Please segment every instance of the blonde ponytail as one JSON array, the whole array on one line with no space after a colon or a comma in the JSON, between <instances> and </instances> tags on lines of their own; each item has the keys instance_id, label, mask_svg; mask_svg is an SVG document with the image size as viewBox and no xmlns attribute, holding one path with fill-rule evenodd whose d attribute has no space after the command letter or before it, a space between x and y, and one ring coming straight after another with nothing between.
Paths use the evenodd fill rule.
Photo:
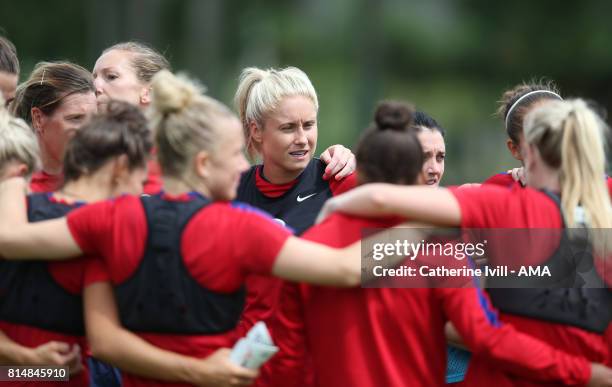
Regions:
<instances>
[{"instance_id":1,"label":"blonde ponytail","mask_svg":"<svg viewBox=\"0 0 612 387\"><path fill-rule=\"evenodd\" d=\"M608 128L592 109L581 99L563 101L551 101L529 113L525 121L525 138L528 143L536 145L544 161L553 168L558 168L560 173L561 201L567 227L578 227L580 222L575 215L576 207L581 206L584 210L588 227L596 229L612 228L612 209L609 195L605 180L605 170L604 133Z\"/></svg>"},{"instance_id":2,"label":"blonde ponytail","mask_svg":"<svg viewBox=\"0 0 612 387\"><path fill-rule=\"evenodd\" d=\"M249 104L251 91L255 84L265 78L268 72L254 67L244 68L241 74L238 87L234 99L234 105L239 114L240 120L242 124L245 141L246 152L252 160L257 156L257 151L251 137L249 123L251 120L256 122L259 125L263 125L263 118L261 113L261 109L255 109L251 106L258 105L263 105L262 101L257 101ZM247 116L247 108L251 107Z\"/></svg>"},{"instance_id":3,"label":"blonde ponytail","mask_svg":"<svg viewBox=\"0 0 612 387\"><path fill-rule=\"evenodd\" d=\"M606 159L604 149L604 130L605 126L600 118L581 100L575 100L574 109L570 111L565 121L561 146L562 159L561 172L561 196L562 206L566 213L567 222L571 225L575 224L574 212L569 210L579 205L583 207L587 215L590 227L595 228L612 228L612 212L610 204L610 196L605 181L605 167Z\"/></svg>"}]
</instances>

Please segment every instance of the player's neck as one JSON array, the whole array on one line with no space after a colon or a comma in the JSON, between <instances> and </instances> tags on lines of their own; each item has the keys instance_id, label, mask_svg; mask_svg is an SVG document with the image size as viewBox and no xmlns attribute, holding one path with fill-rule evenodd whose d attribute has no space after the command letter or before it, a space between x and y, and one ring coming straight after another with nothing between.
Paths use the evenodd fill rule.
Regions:
<instances>
[{"instance_id":1,"label":"player's neck","mask_svg":"<svg viewBox=\"0 0 612 387\"><path fill-rule=\"evenodd\" d=\"M274 163L263 163L261 171L261 175L263 179L271 183L276 185L280 185L289 183L293 181L303 172L302 170L292 171L287 170L274 165Z\"/></svg>"},{"instance_id":2,"label":"player's neck","mask_svg":"<svg viewBox=\"0 0 612 387\"><path fill-rule=\"evenodd\" d=\"M70 202L81 201L90 203L110 198L112 194L109 181L104 180L104 176L99 176L95 174L92 176L85 176L73 181L68 182L60 189L54 195L59 198Z\"/></svg>"},{"instance_id":3,"label":"player's neck","mask_svg":"<svg viewBox=\"0 0 612 387\"><path fill-rule=\"evenodd\" d=\"M542 173L538 173L537 176L534 176L532 185L538 189L542 189L554 192L560 192L561 190L560 182L559 178L559 174L557 171L549 170Z\"/></svg>"},{"instance_id":4,"label":"player's neck","mask_svg":"<svg viewBox=\"0 0 612 387\"><path fill-rule=\"evenodd\" d=\"M211 198L211 192L205 184L201 183L193 183L188 180L180 178L170 177L164 177L163 191L167 194L174 196L177 196L191 192L198 192L206 197Z\"/></svg>"},{"instance_id":5,"label":"player's neck","mask_svg":"<svg viewBox=\"0 0 612 387\"><path fill-rule=\"evenodd\" d=\"M63 160L56 160L41 149L40 155L42 167L43 172L49 175L53 176L62 174L63 164Z\"/></svg>"}]
</instances>

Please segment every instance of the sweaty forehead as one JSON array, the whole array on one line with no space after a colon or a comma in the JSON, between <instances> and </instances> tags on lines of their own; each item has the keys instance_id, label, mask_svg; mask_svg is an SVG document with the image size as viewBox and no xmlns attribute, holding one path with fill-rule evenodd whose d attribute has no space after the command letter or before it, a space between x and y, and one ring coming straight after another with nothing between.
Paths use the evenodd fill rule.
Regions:
<instances>
[{"instance_id":1,"label":"sweaty forehead","mask_svg":"<svg viewBox=\"0 0 612 387\"><path fill-rule=\"evenodd\" d=\"M94 72L103 71L114 68L119 69L128 69L134 72L132 65L132 61L134 57L134 53L128 51L122 50L110 50L99 57L95 64L94 68Z\"/></svg>"}]
</instances>

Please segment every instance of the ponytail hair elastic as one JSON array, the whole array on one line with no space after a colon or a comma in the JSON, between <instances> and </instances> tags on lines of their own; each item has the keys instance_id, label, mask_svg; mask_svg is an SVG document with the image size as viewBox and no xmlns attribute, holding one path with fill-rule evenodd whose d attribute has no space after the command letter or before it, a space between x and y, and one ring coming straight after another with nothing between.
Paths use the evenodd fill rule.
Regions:
<instances>
[{"instance_id":1,"label":"ponytail hair elastic","mask_svg":"<svg viewBox=\"0 0 612 387\"><path fill-rule=\"evenodd\" d=\"M558 94L552 91L546 90L535 90L529 92L525 94L515 101L509 109L506 115L505 120L505 127L508 128L508 124L509 118L513 111L518 105L522 100L531 95L537 94L538 93L542 93L549 94L556 97L560 100L564 99Z\"/></svg>"}]
</instances>

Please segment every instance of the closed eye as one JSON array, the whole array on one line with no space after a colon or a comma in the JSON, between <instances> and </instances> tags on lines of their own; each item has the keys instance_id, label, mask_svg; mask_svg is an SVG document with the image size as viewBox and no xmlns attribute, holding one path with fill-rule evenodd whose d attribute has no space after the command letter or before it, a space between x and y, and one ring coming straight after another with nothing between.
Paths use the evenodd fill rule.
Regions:
<instances>
[{"instance_id":1,"label":"closed eye","mask_svg":"<svg viewBox=\"0 0 612 387\"><path fill-rule=\"evenodd\" d=\"M304 128L310 129L311 128L315 126L316 122L316 121L312 120L314 121L308 121L304 123Z\"/></svg>"},{"instance_id":2,"label":"closed eye","mask_svg":"<svg viewBox=\"0 0 612 387\"><path fill-rule=\"evenodd\" d=\"M287 124L280 127L280 131L281 130L285 132L289 132L294 130L295 128L295 124L291 123L292 124Z\"/></svg>"},{"instance_id":3,"label":"closed eye","mask_svg":"<svg viewBox=\"0 0 612 387\"><path fill-rule=\"evenodd\" d=\"M81 114L77 114L79 115L74 115L66 116L66 118L65 119L72 122L78 122L82 121L85 117L85 115Z\"/></svg>"}]
</instances>

